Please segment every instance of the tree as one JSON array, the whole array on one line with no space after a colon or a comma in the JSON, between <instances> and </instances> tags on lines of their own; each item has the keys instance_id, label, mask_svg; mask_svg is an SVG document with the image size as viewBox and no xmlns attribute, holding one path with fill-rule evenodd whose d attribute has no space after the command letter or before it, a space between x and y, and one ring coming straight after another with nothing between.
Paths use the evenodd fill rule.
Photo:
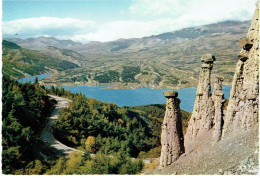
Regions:
<instances>
[{"instance_id":1,"label":"tree","mask_svg":"<svg viewBox=\"0 0 260 178\"><path fill-rule=\"evenodd\" d=\"M34 84L38 84L38 77L36 77L34 81Z\"/></svg>"},{"instance_id":2,"label":"tree","mask_svg":"<svg viewBox=\"0 0 260 178\"><path fill-rule=\"evenodd\" d=\"M88 152L89 151L93 153L96 152L95 143L96 145L95 138L96 137L90 136L89 136L86 141L85 144L85 148Z\"/></svg>"}]
</instances>

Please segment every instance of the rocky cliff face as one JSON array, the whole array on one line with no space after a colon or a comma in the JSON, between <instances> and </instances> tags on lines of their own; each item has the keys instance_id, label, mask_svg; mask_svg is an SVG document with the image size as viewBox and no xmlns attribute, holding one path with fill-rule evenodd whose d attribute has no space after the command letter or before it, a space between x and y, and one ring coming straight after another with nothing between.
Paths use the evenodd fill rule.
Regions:
<instances>
[{"instance_id":1,"label":"rocky cliff face","mask_svg":"<svg viewBox=\"0 0 260 178\"><path fill-rule=\"evenodd\" d=\"M166 91L165 90L164 95L167 99L166 106L166 111L164 119L162 126L161 143L162 147L160 161L160 166L165 167L178 159L181 154L184 153L184 141L182 129L182 125L180 111L180 106L179 108L180 100L176 97L178 96L178 92L172 91Z\"/></svg>"},{"instance_id":2,"label":"rocky cliff face","mask_svg":"<svg viewBox=\"0 0 260 178\"><path fill-rule=\"evenodd\" d=\"M233 79L231 92L224 124L224 135L230 133L235 130L248 130L256 124L258 121L259 112L258 114L259 104L258 96L259 90L259 2L257 2L257 7L250 27L246 38L239 41L240 46L241 45L242 49L239 56L239 60L237 63L236 70Z\"/></svg>"}]
</instances>

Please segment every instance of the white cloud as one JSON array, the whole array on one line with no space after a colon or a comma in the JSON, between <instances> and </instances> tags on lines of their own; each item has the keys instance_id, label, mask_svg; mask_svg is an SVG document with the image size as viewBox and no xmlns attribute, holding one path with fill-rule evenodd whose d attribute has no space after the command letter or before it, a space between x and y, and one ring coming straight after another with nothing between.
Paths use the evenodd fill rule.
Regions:
<instances>
[{"instance_id":1,"label":"white cloud","mask_svg":"<svg viewBox=\"0 0 260 178\"><path fill-rule=\"evenodd\" d=\"M11 21L3 21L2 24L3 32L4 36L11 37L12 37L16 34L20 35L17 37L25 37L32 36L32 37L41 35L42 36L67 36L80 34L84 33L88 33L96 30L97 28L96 24L92 21L75 19L76 18L67 18L47 17L41 17L37 18L31 18L19 19Z\"/></svg>"},{"instance_id":2,"label":"white cloud","mask_svg":"<svg viewBox=\"0 0 260 178\"><path fill-rule=\"evenodd\" d=\"M133 5L129 7L129 12L122 11L122 14L128 13L132 13L139 17L138 20L129 20L115 21L99 24L89 20L83 20L72 18L63 18L49 17L31 18L2 22L4 37L22 37L53 36L60 39L71 39L75 41L85 42L92 41L110 41L122 38L138 38L181 29L187 27L203 25L228 20L248 20L252 18L255 8L255 0L175 0L134 0ZM142 20L144 17L149 17L147 21ZM18 36L14 36L17 32Z\"/></svg>"},{"instance_id":3,"label":"white cloud","mask_svg":"<svg viewBox=\"0 0 260 178\"><path fill-rule=\"evenodd\" d=\"M235 18L238 20L242 20L246 18L248 19L252 17L252 14L255 8L255 4L257 0L132 0L133 4L128 8L132 13L144 16L161 17L180 18L184 16L194 17L194 15L198 18L202 18L204 19L208 17L211 20L213 16L216 19L224 20L228 20L228 18Z\"/></svg>"}]
</instances>

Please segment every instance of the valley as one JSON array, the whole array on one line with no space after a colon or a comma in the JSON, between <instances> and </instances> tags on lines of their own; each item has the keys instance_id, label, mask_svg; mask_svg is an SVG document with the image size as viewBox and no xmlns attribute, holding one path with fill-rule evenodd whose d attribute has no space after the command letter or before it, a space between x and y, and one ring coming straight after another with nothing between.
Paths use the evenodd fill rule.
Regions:
<instances>
[{"instance_id":1,"label":"valley","mask_svg":"<svg viewBox=\"0 0 260 178\"><path fill-rule=\"evenodd\" d=\"M20 61L19 56L23 56L15 49L9 50L4 50L3 59L8 62L3 69L4 74L11 74L14 78L18 78L35 74L40 74L44 72L54 72L55 74L41 82L45 85L66 86L84 85L97 86L108 86L114 89L143 88L144 87L178 89L188 87L196 87L198 81L199 65L198 61L201 55L205 53L211 53L215 55L217 59L214 66L213 76L221 74L225 79L223 84L230 85L234 72L234 65L237 60L237 54L240 49L238 42L247 32L249 25L249 21L241 22L228 21L197 27L189 28L177 31L142 38L124 39L108 42L91 42L84 44L67 40L58 40L54 38L43 37L24 39L13 38L7 39L23 48L18 51L31 50L30 54L27 54L26 60ZM54 59L58 61L65 61L60 64L53 66L48 63L42 64L37 64L33 67L39 67L32 72L25 69L27 65L31 66L29 61L38 60L43 61L43 57ZM12 61L8 60L10 55L14 55L18 56L17 61ZM40 57L34 57L37 53Z\"/></svg>"}]
</instances>

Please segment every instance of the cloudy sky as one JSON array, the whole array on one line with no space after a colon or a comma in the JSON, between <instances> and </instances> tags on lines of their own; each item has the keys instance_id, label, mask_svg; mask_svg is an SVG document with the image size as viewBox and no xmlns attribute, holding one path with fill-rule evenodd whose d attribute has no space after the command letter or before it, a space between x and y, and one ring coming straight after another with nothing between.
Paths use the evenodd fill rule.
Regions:
<instances>
[{"instance_id":1,"label":"cloudy sky","mask_svg":"<svg viewBox=\"0 0 260 178\"><path fill-rule=\"evenodd\" d=\"M2 22L3 38L11 37L25 38L43 36L55 37L59 39L69 39L85 43L91 41L110 41L122 38L135 38L159 34L165 32L173 31L188 27L197 26L229 20L234 20L243 21L252 19L255 8L256 0L3 0L3 11Z\"/></svg>"}]
</instances>

